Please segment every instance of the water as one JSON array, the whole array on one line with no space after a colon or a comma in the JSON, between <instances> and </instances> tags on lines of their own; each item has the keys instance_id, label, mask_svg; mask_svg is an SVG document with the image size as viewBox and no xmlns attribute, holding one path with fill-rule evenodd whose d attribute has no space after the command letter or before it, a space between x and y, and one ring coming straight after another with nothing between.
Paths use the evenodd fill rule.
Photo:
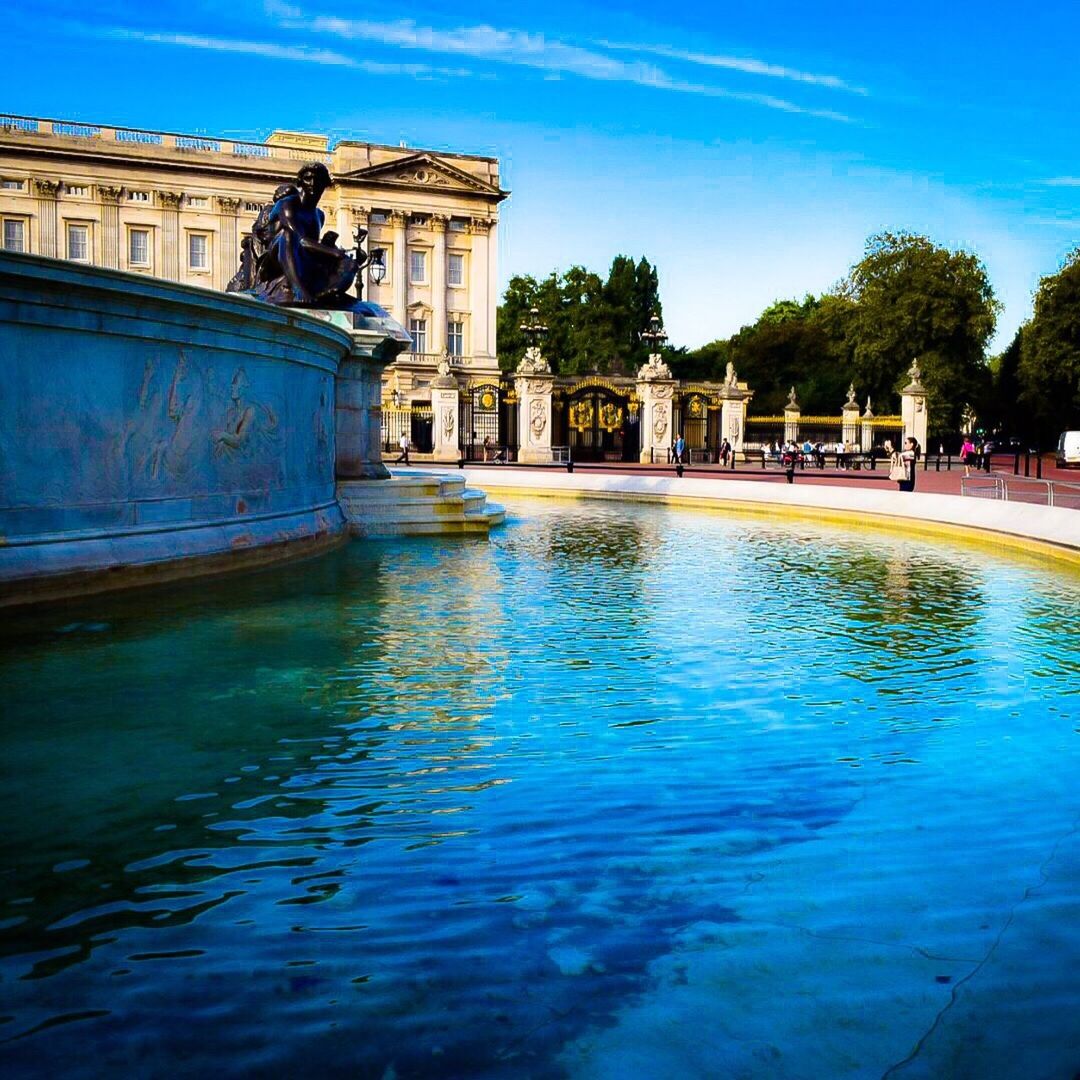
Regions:
<instances>
[{"instance_id":1,"label":"water","mask_svg":"<svg viewBox=\"0 0 1080 1080\"><path fill-rule=\"evenodd\" d=\"M89 604L36 618L3 637L0 822L0 1069L26 1076L175 1075L408 1076L1071 1077L1080 1069L1080 746L1077 576L940 544L651 507L522 502L492 541L361 544L286 571Z\"/></svg>"}]
</instances>

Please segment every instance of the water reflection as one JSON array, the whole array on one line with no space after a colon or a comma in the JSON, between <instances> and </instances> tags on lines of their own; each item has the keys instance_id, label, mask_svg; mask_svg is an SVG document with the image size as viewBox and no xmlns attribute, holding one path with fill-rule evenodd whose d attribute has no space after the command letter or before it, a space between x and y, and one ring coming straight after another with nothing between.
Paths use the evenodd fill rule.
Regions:
<instances>
[{"instance_id":1,"label":"water reflection","mask_svg":"<svg viewBox=\"0 0 1080 1080\"><path fill-rule=\"evenodd\" d=\"M1035 682L1040 718L1065 717L1077 667L1045 656L1048 643L1071 624L1076 584L920 544L852 540L833 530L743 523L656 508L538 505L485 545L429 541L360 545L287 571L138 598L115 599L35 621L5 640L0 860L0 1054L28 1072L162 1071L180 1057L193 1068L370 1075L556 1075L558 1048L645 990L652 958L691 941L705 948L738 914L756 855L818 840L863 800L866 786L942 760L962 769L973 742L1001 723L1032 723L1023 692ZM197 1048L178 1016L202 1018ZM1056 736L1060 767L1075 750Z\"/></svg>"}]
</instances>

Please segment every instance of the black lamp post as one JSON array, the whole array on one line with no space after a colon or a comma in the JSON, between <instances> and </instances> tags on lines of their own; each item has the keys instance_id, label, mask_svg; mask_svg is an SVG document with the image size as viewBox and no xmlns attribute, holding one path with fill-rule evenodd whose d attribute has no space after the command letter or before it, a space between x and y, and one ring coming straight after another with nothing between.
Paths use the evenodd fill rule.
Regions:
<instances>
[{"instance_id":1,"label":"black lamp post","mask_svg":"<svg viewBox=\"0 0 1080 1080\"><path fill-rule=\"evenodd\" d=\"M650 349L650 355L657 355L668 336L663 328L659 315L655 313L650 317L649 328L641 332L640 337Z\"/></svg>"},{"instance_id":2,"label":"black lamp post","mask_svg":"<svg viewBox=\"0 0 1080 1080\"><path fill-rule=\"evenodd\" d=\"M541 322L538 308L534 306L529 310L529 318L519 326L519 330L524 334L529 350L537 350L541 342L548 332L548 327Z\"/></svg>"}]
</instances>

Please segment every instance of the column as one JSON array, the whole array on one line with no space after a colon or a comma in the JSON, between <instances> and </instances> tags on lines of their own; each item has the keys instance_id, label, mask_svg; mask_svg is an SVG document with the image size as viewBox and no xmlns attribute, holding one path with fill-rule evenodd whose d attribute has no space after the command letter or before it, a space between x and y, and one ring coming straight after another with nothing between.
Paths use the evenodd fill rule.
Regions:
<instances>
[{"instance_id":1,"label":"column","mask_svg":"<svg viewBox=\"0 0 1080 1080\"><path fill-rule=\"evenodd\" d=\"M488 355L494 357L497 339L496 328L498 301L497 246L497 222L493 218L488 224L486 244L487 250L487 284L488 288L486 310Z\"/></svg>"},{"instance_id":2,"label":"column","mask_svg":"<svg viewBox=\"0 0 1080 1080\"><path fill-rule=\"evenodd\" d=\"M854 446L857 441L860 409L855 398L855 391L853 382L849 387L847 400L842 407L842 424L841 441L846 446Z\"/></svg>"},{"instance_id":3,"label":"column","mask_svg":"<svg viewBox=\"0 0 1080 1080\"><path fill-rule=\"evenodd\" d=\"M673 430L673 402L675 383L665 365L656 365L658 370L654 373L651 364L643 367L639 373L636 389L640 404L639 408L640 446L639 459L641 463L666 463L669 451L675 437Z\"/></svg>"},{"instance_id":4,"label":"column","mask_svg":"<svg viewBox=\"0 0 1080 1080\"><path fill-rule=\"evenodd\" d=\"M745 435L746 398L738 397L723 397L721 408L721 439L727 439L732 448L735 460L743 452Z\"/></svg>"},{"instance_id":5,"label":"column","mask_svg":"<svg viewBox=\"0 0 1080 1080\"><path fill-rule=\"evenodd\" d=\"M915 359L909 370L909 382L901 391L901 410L904 438L914 437L922 451L926 452L928 433L928 404L926 387L921 383L921 371Z\"/></svg>"},{"instance_id":6,"label":"column","mask_svg":"<svg viewBox=\"0 0 1080 1080\"><path fill-rule=\"evenodd\" d=\"M460 460L458 424L459 420L459 389L456 380L450 373L449 363L444 358L439 364L439 375L432 381L431 390L433 417L433 461L455 463Z\"/></svg>"},{"instance_id":7,"label":"column","mask_svg":"<svg viewBox=\"0 0 1080 1080\"><path fill-rule=\"evenodd\" d=\"M239 269L239 229L238 214L242 200L234 198L220 197L217 200L219 212L218 263L218 273L219 287L224 289Z\"/></svg>"},{"instance_id":8,"label":"column","mask_svg":"<svg viewBox=\"0 0 1080 1080\"><path fill-rule=\"evenodd\" d=\"M487 305L488 301L488 250L485 224L474 219L469 221L470 244L469 267L469 292L471 354L475 357L490 357L493 351L492 340L488 335Z\"/></svg>"},{"instance_id":9,"label":"column","mask_svg":"<svg viewBox=\"0 0 1080 1080\"><path fill-rule=\"evenodd\" d=\"M122 187L98 185L97 192L102 205L102 265L111 268L120 268L120 259L121 241L119 219L119 205L122 194Z\"/></svg>"},{"instance_id":10,"label":"column","mask_svg":"<svg viewBox=\"0 0 1080 1080\"><path fill-rule=\"evenodd\" d=\"M163 277L168 280L179 281L181 262L179 221L179 206L182 194L169 191L157 191L158 204L162 211L163 225Z\"/></svg>"},{"instance_id":11,"label":"column","mask_svg":"<svg viewBox=\"0 0 1080 1080\"><path fill-rule=\"evenodd\" d=\"M34 179L33 185L37 200L39 239L39 254L54 258L59 258L67 256L58 237L57 195L59 187L58 181Z\"/></svg>"},{"instance_id":12,"label":"column","mask_svg":"<svg viewBox=\"0 0 1080 1080\"><path fill-rule=\"evenodd\" d=\"M789 398L784 408L784 442L797 442L799 434L799 424L801 416L801 409L796 399L795 387L792 387L789 393Z\"/></svg>"},{"instance_id":13,"label":"column","mask_svg":"<svg viewBox=\"0 0 1080 1080\"><path fill-rule=\"evenodd\" d=\"M443 215L431 215L430 226L434 235L431 275L432 317L432 325L429 329L429 348L432 353L441 354L446 346L447 338L447 310L446 261L446 233L449 219Z\"/></svg>"},{"instance_id":14,"label":"column","mask_svg":"<svg viewBox=\"0 0 1080 1080\"><path fill-rule=\"evenodd\" d=\"M392 228L393 256L392 279L392 313L395 319L408 329L407 304L406 215L400 211L393 211L389 217Z\"/></svg>"},{"instance_id":15,"label":"column","mask_svg":"<svg viewBox=\"0 0 1080 1080\"><path fill-rule=\"evenodd\" d=\"M863 453L869 453L873 446L873 423L874 415L872 411L870 397L868 397L865 410L862 417L861 424L861 433L860 448Z\"/></svg>"}]
</instances>

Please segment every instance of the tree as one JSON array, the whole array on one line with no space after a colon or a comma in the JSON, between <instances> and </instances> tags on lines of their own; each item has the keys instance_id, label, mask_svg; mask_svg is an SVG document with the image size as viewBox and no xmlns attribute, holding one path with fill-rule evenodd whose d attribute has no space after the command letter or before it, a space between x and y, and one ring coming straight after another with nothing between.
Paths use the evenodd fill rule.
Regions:
<instances>
[{"instance_id":1,"label":"tree","mask_svg":"<svg viewBox=\"0 0 1080 1080\"><path fill-rule=\"evenodd\" d=\"M1058 272L1041 279L1035 298L1033 319L1023 328L1017 367L1020 406L1030 419L1030 433L1047 445L1055 441L1059 433L1080 423L1080 247L1069 254Z\"/></svg>"},{"instance_id":2,"label":"tree","mask_svg":"<svg viewBox=\"0 0 1080 1080\"><path fill-rule=\"evenodd\" d=\"M956 428L964 404L981 399L989 387L989 371L985 362L985 347L993 332L999 308L984 267L975 255L940 248L925 237L909 233L882 233L869 238L863 259L854 266L836 294L851 304L846 330L856 387L872 396L879 407L895 408L899 389L914 358L918 358L930 397L932 422L938 428Z\"/></svg>"}]
</instances>

